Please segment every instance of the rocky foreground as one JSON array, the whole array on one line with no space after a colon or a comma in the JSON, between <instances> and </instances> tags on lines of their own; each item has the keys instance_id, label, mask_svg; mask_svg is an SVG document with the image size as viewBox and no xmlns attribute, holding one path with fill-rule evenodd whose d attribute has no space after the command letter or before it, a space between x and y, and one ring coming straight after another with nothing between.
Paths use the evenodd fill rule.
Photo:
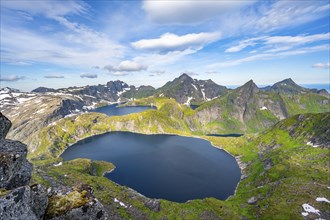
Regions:
<instances>
[{"instance_id":1,"label":"rocky foreground","mask_svg":"<svg viewBox=\"0 0 330 220\"><path fill-rule=\"evenodd\" d=\"M92 188L86 185L82 185L71 188L59 185L46 189L42 184L34 184L30 182L32 174L32 164L26 159L27 153L27 146L18 141L5 139L8 132L11 126L11 122L6 117L0 113L0 200L0 219L23 219L27 220L42 219L107 219L108 214L104 209L102 204L92 195Z\"/></svg>"}]
</instances>

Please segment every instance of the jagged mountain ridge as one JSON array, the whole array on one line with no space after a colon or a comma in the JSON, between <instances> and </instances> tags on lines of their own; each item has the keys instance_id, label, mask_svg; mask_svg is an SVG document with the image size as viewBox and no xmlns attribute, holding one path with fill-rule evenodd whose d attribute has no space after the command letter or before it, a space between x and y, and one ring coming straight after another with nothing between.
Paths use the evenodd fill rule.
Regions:
<instances>
[{"instance_id":1,"label":"jagged mountain ridge","mask_svg":"<svg viewBox=\"0 0 330 220\"><path fill-rule=\"evenodd\" d=\"M288 82L286 81L280 82L267 91L258 88L256 84L251 79L248 83L229 92L225 96L219 97L209 102L205 103L198 108L196 110L201 123L211 130L217 130L220 132L228 129L234 132L254 132L262 130L269 127L278 121L289 117L299 113L306 113L311 112L315 113L322 112L326 112L330 111L330 107L329 94L325 95L320 95L313 90L306 89L299 86L292 87L292 84L297 85L293 82L287 89L283 82Z\"/></svg>"},{"instance_id":2,"label":"jagged mountain ridge","mask_svg":"<svg viewBox=\"0 0 330 220\"><path fill-rule=\"evenodd\" d=\"M204 126L205 132L255 132L269 127L278 121L298 113L330 111L329 106L329 94L325 91L309 90L296 85L291 79L282 81L273 85L273 91L258 88L256 84L251 80L242 86L233 90L229 90L216 84L210 80L194 80L185 73L157 90L150 86L141 86L137 88L120 81L111 81L104 85L65 88L56 90L56 92L47 92L39 93L35 92L27 93L8 88L0 89L0 106L2 110L13 122L13 129L8 135L12 138L23 141L39 129L52 123L68 115L80 113L88 109L96 107L100 104L106 105L115 102L125 101L149 96L153 94L157 97L165 96L174 98L177 102L187 104L200 101L201 106L196 111L198 121ZM42 88L42 92L50 90ZM291 87L295 88L292 93ZM280 91L275 89L281 87ZM284 88L289 85L288 89Z\"/></svg>"},{"instance_id":3,"label":"jagged mountain ridge","mask_svg":"<svg viewBox=\"0 0 330 220\"><path fill-rule=\"evenodd\" d=\"M126 101L133 98L141 98L149 96L154 94L155 89L151 86L139 86L141 87L130 86L126 83L117 79L116 81L110 81L103 85L97 85L78 87L61 88L56 90L49 88L39 87L31 92L46 93L50 92L57 93L61 93L74 95L79 97L88 105L92 105L93 103L102 101L109 102L115 102Z\"/></svg>"},{"instance_id":4,"label":"jagged mountain ridge","mask_svg":"<svg viewBox=\"0 0 330 220\"><path fill-rule=\"evenodd\" d=\"M215 83L211 80L199 80L191 78L188 74L182 74L180 77L176 78L172 81L167 82L165 85L157 89L157 94L161 96L165 96L169 98L174 98L178 102L182 104L200 103L211 100L216 97L220 96L226 93L229 90L225 86L221 86Z\"/></svg>"}]
</instances>

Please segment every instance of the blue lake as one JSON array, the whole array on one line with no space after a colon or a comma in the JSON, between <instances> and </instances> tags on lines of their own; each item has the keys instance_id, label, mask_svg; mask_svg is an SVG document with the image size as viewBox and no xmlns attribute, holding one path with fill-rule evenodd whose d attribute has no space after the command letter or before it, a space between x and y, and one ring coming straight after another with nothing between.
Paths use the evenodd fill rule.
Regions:
<instances>
[{"instance_id":1,"label":"blue lake","mask_svg":"<svg viewBox=\"0 0 330 220\"><path fill-rule=\"evenodd\" d=\"M106 114L109 116L116 116L125 115L133 113L136 113L144 111L151 109L156 109L156 107L144 106L132 106L118 107L119 104L113 104L111 105L110 105L94 109L95 110L89 110L92 112L97 112Z\"/></svg>"},{"instance_id":2,"label":"blue lake","mask_svg":"<svg viewBox=\"0 0 330 220\"><path fill-rule=\"evenodd\" d=\"M94 160L102 160L114 163L116 167L114 171L105 175L109 179L119 184L127 186L150 198L159 198L177 202L185 202L189 200L210 197L224 200L233 195L241 175L239 167L234 157L222 150L214 147L207 141L201 139L171 135L147 135L125 132L113 132L88 138L78 142L67 149L61 156L65 160L69 160L77 158L88 158Z\"/></svg>"}]
</instances>

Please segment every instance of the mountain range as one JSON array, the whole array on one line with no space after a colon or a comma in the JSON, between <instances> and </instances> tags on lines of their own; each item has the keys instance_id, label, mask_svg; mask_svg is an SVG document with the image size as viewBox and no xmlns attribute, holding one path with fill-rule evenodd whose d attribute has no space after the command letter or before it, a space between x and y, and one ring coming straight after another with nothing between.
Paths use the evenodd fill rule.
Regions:
<instances>
[{"instance_id":1,"label":"mountain range","mask_svg":"<svg viewBox=\"0 0 330 220\"><path fill-rule=\"evenodd\" d=\"M172 102L168 102L169 117L178 116L180 120L184 119L185 126L189 128L205 134L228 133L249 133L258 132L270 127L281 120L299 113L307 113L330 112L329 95L326 90L317 90L304 88L294 83L292 79L287 79L265 88L260 88L251 80L236 89L231 89L218 85L211 80L196 80L184 74L157 89L150 86L133 87L121 81L111 81L103 85L55 89L39 87L31 92L21 92L15 89L5 88L0 89L0 106L4 114L12 120L13 124L12 128L8 135L10 138L25 141L32 147L39 145L32 141L33 135L38 133L41 128L46 127L60 119L71 115L84 113L90 109L114 103L125 102L129 105L150 105L157 106L157 99L173 99L176 103L188 105L197 104L198 108L189 113L183 111ZM134 100L142 100L137 102Z\"/></svg>"},{"instance_id":2,"label":"mountain range","mask_svg":"<svg viewBox=\"0 0 330 220\"><path fill-rule=\"evenodd\" d=\"M61 89L38 88L30 92L21 92L15 89L5 88L0 89L0 100L1 112L13 122L11 129L7 118L0 114L0 137L3 150L0 154L0 163L5 164L5 169L12 170L6 177L5 182L7 189L0 191L0 207L6 207L5 216L17 216L21 210L34 214L39 219L72 219L72 216L84 216L88 219L102 218L117 219L162 219L166 217L176 219L257 219L298 219L302 216L307 216L312 219L319 217L325 219L329 217L327 204L329 192L327 187L329 170L328 166L329 142L330 99L327 91L303 88L288 78L269 87L260 88L251 80L236 89L229 89L210 80L196 80L184 74L158 89L148 86L133 87L121 81L111 81L103 85L65 88ZM114 183L103 177L104 173L114 169L114 165L108 162L83 159L65 161L59 156L67 147L85 138L112 131L121 131L148 134L170 134L199 137L210 141L213 145L226 150L235 157L242 172L241 180L234 195L225 201L209 198L194 200L181 204L163 200L147 198L128 188ZM120 103L127 106L148 105L158 107L147 111L121 116L109 116L88 110L113 103ZM215 135L228 133L247 134L240 137L219 137ZM25 195L18 201L25 205L16 205L17 209L9 209L18 199L17 195ZM21 183L15 180L22 175L26 178ZM317 212L308 212L308 207L316 207ZM34 201L39 201L40 208L35 208ZM13 179L16 185L6 179ZM190 105L198 105L193 110Z\"/></svg>"}]
</instances>

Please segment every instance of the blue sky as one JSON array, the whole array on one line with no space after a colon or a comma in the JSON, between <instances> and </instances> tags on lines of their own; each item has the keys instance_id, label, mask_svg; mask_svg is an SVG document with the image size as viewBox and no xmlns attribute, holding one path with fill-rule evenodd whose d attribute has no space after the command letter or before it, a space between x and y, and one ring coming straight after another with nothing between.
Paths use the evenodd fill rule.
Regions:
<instances>
[{"instance_id":1,"label":"blue sky","mask_svg":"<svg viewBox=\"0 0 330 220\"><path fill-rule=\"evenodd\" d=\"M329 36L330 4L328 0L262 1L253 0L227 1L220 0L206 1L185 0L157 1L78 1L62 0L56 1L42 0L1 0L1 28L0 49L1 61L1 87L7 86L23 90L30 90L40 86L57 88L73 86L104 84L108 81L119 79L133 85L150 85L158 87L185 72L198 79L211 79L220 85L240 85L251 79L260 85L271 84L290 77L300 84L329 83Z\"/></svg>"}]
</instances>

